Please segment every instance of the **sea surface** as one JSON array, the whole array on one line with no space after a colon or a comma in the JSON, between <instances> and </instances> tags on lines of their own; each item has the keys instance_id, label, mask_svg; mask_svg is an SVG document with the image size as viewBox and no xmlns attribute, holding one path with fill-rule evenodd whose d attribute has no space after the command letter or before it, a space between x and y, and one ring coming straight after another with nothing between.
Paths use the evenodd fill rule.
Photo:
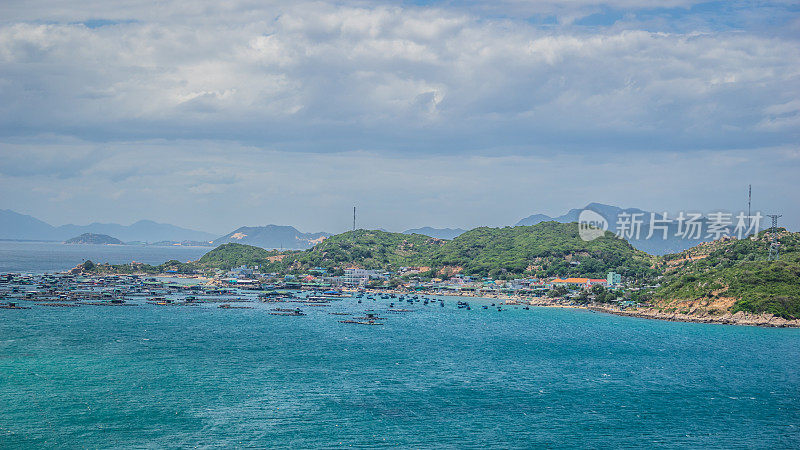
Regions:
<instances>
[{"instance_id":1,"label":"sea surface","mask_svg":"<svg viewBox=\"0 0 800 450\"><path fill-rule=\"evenodd\" d=\"M446 298L445 306L413 304L411 313L387 313L387 300L364 301L343 300L326 307L304 307L307 317L269 316L270 304L256 303L253 309L218 309L216 305L99 307L53 308L37 306L27 310L0 310L0 448L216 448L245 447L300 448L365 447L443 448L622 447L657 448L797 448L800 444L800 330L664 322L557 308L484 310L471 298L472 310L458 309L454 298ZM369 307L385 318L383 326L343 325L332 311L362 313Z\"/></svg>"},{"instance_id":2,"label":"sea surface","mask_svg":"<svg viewBox=\"0 0 800 450\"><path fill-rule=\"evenodd\" d=\"M196 260L209 251L212 247L164 246L108 245L77 245L49 242L28 242L0 241L0 273L39 273L64 271L72 268L86 260L91 260L96 263L124 264L133 261L149 264L160 264L169 260L178 260L184 262L192 260Z\"/></svg>"}]
</instances>

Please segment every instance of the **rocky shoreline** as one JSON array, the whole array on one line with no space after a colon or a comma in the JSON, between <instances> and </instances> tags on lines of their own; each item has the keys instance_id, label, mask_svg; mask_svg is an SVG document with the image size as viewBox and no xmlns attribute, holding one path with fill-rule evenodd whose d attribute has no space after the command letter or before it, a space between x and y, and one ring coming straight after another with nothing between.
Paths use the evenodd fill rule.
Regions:
<instances>
[{"instance_id":1,"label":"rocky shoreline","mask_svg":"<svg viewBox=\"0 0 800 450\"><path fill-rule=\"evenodd\" d=\"M800 328L800 319L790 320L767 313L759 314L753 314L740 311L734 314L728 313L717 315L694 315L671 312L666 312L651 308L626 309L604 306L589 306L588 309L593 311L631 317L671 321L752 326L785 328L789 327Z\"/></svg>"}]
</instances>

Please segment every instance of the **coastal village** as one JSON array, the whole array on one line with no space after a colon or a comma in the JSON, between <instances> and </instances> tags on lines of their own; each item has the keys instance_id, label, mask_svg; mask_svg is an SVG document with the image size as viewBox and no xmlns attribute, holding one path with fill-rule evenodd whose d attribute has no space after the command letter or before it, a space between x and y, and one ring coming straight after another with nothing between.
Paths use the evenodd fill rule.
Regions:
<instances>
[{"instance_id":1,"label":"coastal village","mask_svg":"<svg viewBox=\"0 0 800 450\"><path fill-rule=\"evenodd\" d=\"M598 290L610 285L622 288L619 276L612 272L607 279L574 278L546 280L525 279L507 282L488 278L474 280L469 277L457 276L447 280L436 279L425 282L412 279L412 283L388 285L390 273L359 269L346 269L343 276L328 276L321 270L301 276L260 273L257 267L241 266L229 271L220 271L214 276L164 274L153 276L84 273L85 263L67 272L52 274L0 274L0 311L88 307L176 307L215 308L221 310L257 310L271 316L335 316L340 324L385 325L389 315L427 311L470 310L530 310L532 306L578 306L589 298L575 293L590 293L595 301ZM467 301L452 298L459 296L476 297Z\"/></svg>"},{"instance_id":2,"label":"coastal village","mask_svg":"<svg viewBox=\"0 0 800 450\"><path fill-rule=\"evenodd\" d=\"M260 273L257 267L248 267L244 265L228 271L218 270L211 282L231 286L248 286L259 287L268 286L281 289L340 289L345 291L364 290L403 292L422 292L433 295L465 296L516 299L543 297L549 295L553 297L562 297L567 300L580 298L582 292L591 292L594 285L613 289L621 295L625 290L621 274L609 272L607 278L600 279L580 277L553 277L548 279L524 278L509 280L494 279L490 277L476 277L458 274L446 279L436 278L425 280L413 275L428 271L429 267L403 267L396 273L384 271L355 268L344 269L343 275L337 276L329 275L325 268L316 268L305 274L297 275L283 275L276 273Z\"/></svg>"},{"instance_id":3,"label":"coastal village","mask_svg":"<svg viewBox=\"0 0 800 450\"><path fill-rule=\"evenodd\" d=\"M338 311L360 317L396 309L395 302L453 304L460 309L471 309L469 302L481 303L481 309L540 306L582 308L596 312L677 321L786 327L800 326L791 298L797 287L794 266L800 235L784 232L761 234L745 240L722 239L659 259L635 253L626 242L611 238L599 243L626 251L631 256L620 258L612 251L591 253L577 249L569 250L564 257L551 256L547 268L542 258L528 258L513 266L525 268L523 277L505 269L501 257L495 255L481 275L457 265L384 265L384 269L367 269L378 254L387 259L407 253L411 245L406 237L362 232L362 249L346 234L336 245L299 253L278 253L239 244L224 244L190 264L172 260L156 267L134 262L120 265L96 264L88 260L61 274L0 274L0 309L25 309L30 306L189 305L216 304L223 309L258 309L258 303L298 303L294 308L278 307L268 313L307 314L300 307L316 307L343 300L359 311ZM770 260L770 250L779 238L785 261ZM357 307L364 301L386 300L385 310ZM564 244L563 236L544 241L550 250ZM369 261L341 251L373 255ZM510 232L534 233L538 227L524 228ZM379 245L396 239L386 252ZM544 224L538 229L569 226ZM262 261L255 264L241 264L243 260ZM561 276L541 276L551 272ZM329 265L315 265L316 260Z\"/></svg>"}]
</instances>

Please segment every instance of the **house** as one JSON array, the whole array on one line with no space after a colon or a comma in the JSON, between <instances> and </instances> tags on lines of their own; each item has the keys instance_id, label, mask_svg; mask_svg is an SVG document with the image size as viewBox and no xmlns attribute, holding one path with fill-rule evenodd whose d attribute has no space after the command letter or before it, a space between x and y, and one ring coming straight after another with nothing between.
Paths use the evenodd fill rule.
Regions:
<instances>
[{"instance_id":1,"label":"house","mask_svg":"<svg viewBox=\"0 0 800 450\"><path fill-rule=\"evenodd\" d=\"M254 270L249 268L245 265L241 266L233 269L229 271L228 276L232 278L242 279L253 278Z\"/></svg>"},{"instance_id":2,"label":"house","mask_svg":"<svg viewBox=\"0 0 800 450\"><path fill-rule=\"evenodd\" d=\"M595 285L607 285L607 279L596 279L573 277L563 279L555 279L550 282L554 286L564 286L568 288L584 288L589 287Z\"/></svg>"}]
</instances>

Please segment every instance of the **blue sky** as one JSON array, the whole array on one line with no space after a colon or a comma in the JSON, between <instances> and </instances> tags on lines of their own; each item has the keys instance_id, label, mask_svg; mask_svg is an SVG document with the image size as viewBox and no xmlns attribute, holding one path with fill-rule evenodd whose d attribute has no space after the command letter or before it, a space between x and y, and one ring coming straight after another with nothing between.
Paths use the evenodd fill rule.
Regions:
<instances>
[{"instance_id":1,"label":"blue sky","mask_svg":"<svg viewBox=\"0 0 800 450\"><path fill-rule=\"evenodd\" d=\"M657 4L638 0L369 2L365 1L312 2L194 1L107 1L7 0L0 5L0 205L56 223L129 222L145 218L222 233L242 225L289 224L306 231L347 229L352 204L359 205L362 226L398 230L419 226L462 227L509 225L532 213L558 214L593 201L660 211L739 210L745 206L747 184L753 184L754 205L766 213L780 211L790 228L800 228L800 147L800 8L792 2L710 2L666 0Z\"/></svg>"}]
</instances>

